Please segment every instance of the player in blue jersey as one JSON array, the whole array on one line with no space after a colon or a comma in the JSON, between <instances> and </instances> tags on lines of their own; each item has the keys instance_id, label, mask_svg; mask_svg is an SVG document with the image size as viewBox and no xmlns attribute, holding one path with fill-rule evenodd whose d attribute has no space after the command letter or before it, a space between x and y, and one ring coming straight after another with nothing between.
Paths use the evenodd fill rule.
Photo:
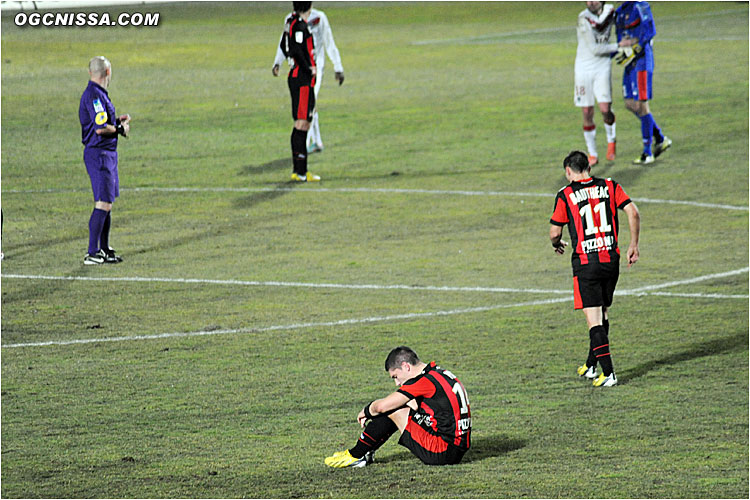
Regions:
<instances>
[{"instance_id":1,"label":"player in blue jersey","mask_svg":"<svg viewBox=\"0 0 750 500\"><path fill-rule=\"evenodd\" d=\"M83 260L83 264L90 265L121 262L122 260L109 245L109 237L112 205L119 194L119 186L117 148L118 135L128 136L130 128L130 115L116 116L114 106L109 98L107 90L112 75L111 64L104 56L91 58L89 65L90 80L81 97L79 108L79 118L82 130L82 142L84 146L84 162L91 181L95 205L89 220L89 240L88 251Z\"/></svg>"},{"instance_id":2,"label":"player in blue jersey","mask_svg":"<svg viewBox=\"0 0 750 500\"><path fill-rule=\"evenodd\" d=\"M649 102L652 97L652 82L654 67L654 60L652 42L656 32L653 17L648 2L638 2L628 1L616 9L615 22L619 49L615 59L618 64L625 66L623 77L623 94L626 108L632 112L640 119L643 142L643 151L640 157L635 160L634 164L649 164L670 147L673 142L663 134L650 111Z\"/></svg>"}]
</instances>

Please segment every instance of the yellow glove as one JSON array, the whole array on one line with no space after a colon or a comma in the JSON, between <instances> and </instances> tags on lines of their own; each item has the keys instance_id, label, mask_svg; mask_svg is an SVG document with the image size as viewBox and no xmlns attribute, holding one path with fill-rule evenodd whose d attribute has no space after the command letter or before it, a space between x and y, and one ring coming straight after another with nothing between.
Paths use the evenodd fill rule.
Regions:
<instances>
[{"instance_id":1,"label":"yellow glove","mask_svg":"<svg viewBox=\"0 0 750 500\"><path fill-rule=\"evenodd\" d=\"M617 52L614 58L616 63L619 65L628 65L642 50L641 46L638 43L630 47L619 47Z\"/></svg>"}]
</instances>

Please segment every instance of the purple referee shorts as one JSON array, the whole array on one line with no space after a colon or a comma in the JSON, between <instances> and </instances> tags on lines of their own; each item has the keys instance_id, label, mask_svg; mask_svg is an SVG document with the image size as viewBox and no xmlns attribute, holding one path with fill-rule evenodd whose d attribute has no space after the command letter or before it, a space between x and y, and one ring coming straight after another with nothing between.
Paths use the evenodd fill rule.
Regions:
<instances>
[{"instance_id":1,"label":"purple referee shorts","mask_svg":"<svg viewBox=\"0 0 750 500\"><path fill-rule=\"evenodd\" d=\"M100 201L109 203L113 203L119 195L119 189L118 164L117 152L94 148L86 148L84 151L84 162L89 175L94 196L94 201Z\"/></svg>"}]
</instances>

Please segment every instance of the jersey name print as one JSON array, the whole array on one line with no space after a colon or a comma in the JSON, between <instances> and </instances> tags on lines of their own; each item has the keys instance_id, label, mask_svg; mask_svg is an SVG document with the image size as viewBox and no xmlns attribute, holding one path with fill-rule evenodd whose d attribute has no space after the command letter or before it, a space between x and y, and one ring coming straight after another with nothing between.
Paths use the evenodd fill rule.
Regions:
<instances>
[{"instance_id":1,"label":"jersey name print","mask_svg":"<svg viewBox=\"0 0 750 500\"><path fill-rule=\"evenodd\" d=\"M614 180L593 177L579 182L572 182L558 192L555 202L555 207L550 223L560 226L568 225L573 250L572 261L574 268L594 262L604 263L619 262L617 209L623 209L631 200L620 185Z\"/></svg>"}]
</instances>

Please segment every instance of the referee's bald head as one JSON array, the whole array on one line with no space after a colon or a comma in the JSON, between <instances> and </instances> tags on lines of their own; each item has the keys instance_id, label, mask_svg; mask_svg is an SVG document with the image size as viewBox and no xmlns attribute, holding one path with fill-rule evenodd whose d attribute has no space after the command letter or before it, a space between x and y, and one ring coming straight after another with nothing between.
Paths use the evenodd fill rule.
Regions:
<instances>
[{"instance_id":1,"label":"referee's bald head","mask_svg":"<svg viewBox=\"0 0 750 500\"><path fill-rule=\"evenodd\" d=\"M89 65L89 73L94 77L103 77L107 76L108 71L111 67L111 63L106 57L102 56L96 56L90 60Z\"/></svg>"}]
</instances>

